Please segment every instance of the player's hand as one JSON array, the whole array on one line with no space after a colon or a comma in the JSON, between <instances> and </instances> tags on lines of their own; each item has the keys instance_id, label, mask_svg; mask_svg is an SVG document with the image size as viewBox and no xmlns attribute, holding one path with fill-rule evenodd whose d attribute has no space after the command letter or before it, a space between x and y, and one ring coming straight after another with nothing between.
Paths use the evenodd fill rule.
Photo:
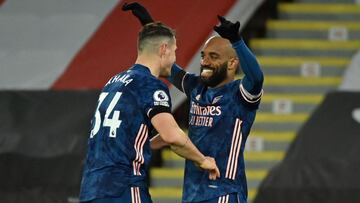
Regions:
<instances>
[{"instance_id":1,"label":"player's hand","mask_svg":"<svg viewBox=\"0 0 360 203\"><path fill-rule=\"evenodd\" d=\"M154 21L149 13L146 9L145 7L140 4L136 2L132 2L134 3L126 3L122 6L122 10L125 11L131 10L134 16L136 16L143 26L149 23L154 22Z\"/></svg>"},{"instance_id":2,"label":"player's hand","mask_svg":"<svg viewBox=\"0 0 360 203\"><path fill-rule=\"evenodd\" d=\"M234 23L225 19L224 17L220 16L218 16L219 22L220 20L220 25L218 26L214 26L214 30L223 38L225 38L229 40L232 43L239 41L241 38L239 31L240 26L240 22L238 21L235 22L237 23Z\"/></svg>"},{"instance_id":3,"label":"player's hand","mask_svg":"<svg viewBox=\"0 0 360 203\"><path fill-rule=\"evenodd\" d=\"M214 158L210 157L205 157L205 158L199 166L201 168L209 171L209 179L211 180L215 180L220 177L220 172L217 166Z\"/></svg>"}]
</instances>

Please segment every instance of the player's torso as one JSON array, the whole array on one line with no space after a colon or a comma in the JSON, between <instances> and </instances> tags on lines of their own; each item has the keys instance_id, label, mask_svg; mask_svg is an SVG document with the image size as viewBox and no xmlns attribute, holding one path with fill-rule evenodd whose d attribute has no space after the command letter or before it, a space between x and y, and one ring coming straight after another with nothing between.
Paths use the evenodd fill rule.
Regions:
<instances>
[{"instance_id":1,"label":"player's torso","mask_svg":"<svg viewBox=\"0 0 360 203\"><path fill-rule=\"evenodd\" d=\"M90 144L94 144L89 148L94 150L94 157L98 158L100 164L108 164L123 167L128 167L132 168L132 162L136 156L136 150L133 148L141 148L144 156L144 161L145 165L149 161L150 152L149 143L147 138L150 125L150 123L143 111L142 101L145 99L142 97L141 90L145 89L140 81L148 79L141 74L134 71L128 71L113 77L103 89L99 97L98 109L92 121L93 126L89 141Z\"/></svg>"},{"instance_id":2,"label":"player's torso","mask_svg":"<svg viewBox=\"0 0 360 203\"><path fill-rule=\"evenodd\" d=\"M151 124L144 111L143 102L148 98L143 98L142 92L146 91L148 83L147 80L152 80L153 78L135 70L121 73L110 79L103 89L99 96L99 100L92 121L92 127L88 144L89 145L83 181L88 182L82 186L84 198L105 194L115 195L130 185L137 186L143 186L146 174L145 170L150 161L151 154L150 145L148 137L152 128ZM98 189L92 191L91 187ZM109 190L105 192L100 190Z\"/></svg>"},{"instance_id":3,"label":"player's torso","mask_svg":"<svg viewBox=\"0 0 360 203\"><path fill-rule=\"evenodd\" d=\"M209 181L206 173L200 170L191 162L187 160L185 184L193 184L197 181L202 182L202 186L194 190L198 190L196 194L204 194L192 197L201 199L211 195L215 196L228 193L229 188L233 188L233 191L243 190L243 194L247 193L246 184L246 179L244 171L243 155L246 139L249 133L252 124L255 118L255 110L248 109L240 100L239 85L239 81L234 81L220 88L209 89L201 85L199 85L192 90L190 100L189 131L190 138L199 149L204 154L215 158L221 173L221 179L216 181ZM188 186L189 194L192 187ZM233 185L239 185L237 190Z\"/></svg>"},{"instance_id":4,"label":"player's torso","mask_svg":"<svg viewBox=\"0 0 360 203\"><path fill-rule=\"evenodd\" d=\"M189 134L192 140L203 150L215 156L218 151L224 151L222 147L212 147L211 149L207 147L209 144L216 143L219 145L223 142L223 146L232 143L226 142L229 138L233 138L234 132L237 133L248 134L255 117L255 111L247 108L243 105L239 98L240 97L237 85L239 81L234 81L220 88L208 89L201 85L200 85L191 92L189 120Z\"/></svg>"}]
</instances>

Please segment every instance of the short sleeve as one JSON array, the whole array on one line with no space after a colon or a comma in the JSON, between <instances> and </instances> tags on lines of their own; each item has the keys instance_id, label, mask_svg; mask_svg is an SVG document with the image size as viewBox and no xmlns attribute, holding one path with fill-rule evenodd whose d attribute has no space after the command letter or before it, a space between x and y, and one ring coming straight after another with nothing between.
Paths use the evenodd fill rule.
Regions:
<instances>
[{"instance_id":1,"label":"short sleeve","mask_svg":"<svg viewBox=\"0 0 360 203\"><path fill-rule=\"evenodd\" d=\"M155 81L155 80L149 85L147 85L146 89L142 90L143 94L144 110L146 114L149 118L150 119L159 113L166 112L171 113L171 100L169 92L168 87L159 80Z\"/></svg>"}]
</instances>

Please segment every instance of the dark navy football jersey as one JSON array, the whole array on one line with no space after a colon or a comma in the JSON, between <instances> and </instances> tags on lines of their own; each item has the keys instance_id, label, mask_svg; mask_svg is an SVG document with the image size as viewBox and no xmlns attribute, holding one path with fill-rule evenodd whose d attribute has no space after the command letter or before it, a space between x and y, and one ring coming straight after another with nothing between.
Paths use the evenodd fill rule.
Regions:
<instances>
[{"instance_id":1,"label":"dark navy football jersey","mask_svg":"<svg viewBox=\"0 0 360 203\"><path fill-rule=\"evenodd\" d=\"M184 90L190 100L189 129L189 137L202 153L215 158L221 174L221 178L214 181L208 179L208 173L202 170L191 161L186 160L183 197L183 202L194 202L201 201L232 193L237 192L242 201L240 202L245 202L247 197L247 187L244 164L244 159L243 154L246 140L255 118L255 113L259 103L259 99L251 102L241 91L241 80L237 80L218 88L208 88L200 83L198 77L191 74L186 74L184 80Z\"/></svg>"},{"instance_id":2,"label":"dark navy football jersey","mask_svg":"<svg viewBox=\"0 0 360 203\"><path fill-rule=\"evenodd\" d=\"M177 88L186 94L190 101L189 124L189 137L196 146L204 155L214 157L221 173L221 177L215 181L208 178L209 174L195 165L192 161L186 160L183 189L183 202L196 202L208 200L228 194L237 193L242 203L247 201L247 185L244 162L244 150L246 141L255 118L262 94L262 81L259 80L261 84L254 84L248 83L247 85L253 87L260 88L257 94L251 94L244 86L244 80L235 80L223 86L214 88L209 88L201 83L199 76L187 73L175 64L172 68L172 73L169 79ZM245 63L253 65L252 69L241 64L246 75L248 70L252 71L253 75L259 74L262 78L262 73L257 63L247 63L256 60L241 40L235 48L240 59ZM246 56L245 60L242 56Z\"/></svg>"},{"instance_id":3,"label":"dark navy football jersey","mask_svg":"<svg viewBox=\"0 0 360 203\"><path fill-rule=\"evenodd\" d=\"M171 103L167 86L161 81L152 75L149 69L143 65L136 64L130 69L111 78L105 86L100 94L98 104L92 122L92 127L88 144L88 151L82 179L80 195L80 201L88 201L96 198L120 196L124 190L130 187L144 187L151 154L149 138L149 133L153 128L150 121L153 116L161 112L171 112Z\"/></svg>"}]
</instances>

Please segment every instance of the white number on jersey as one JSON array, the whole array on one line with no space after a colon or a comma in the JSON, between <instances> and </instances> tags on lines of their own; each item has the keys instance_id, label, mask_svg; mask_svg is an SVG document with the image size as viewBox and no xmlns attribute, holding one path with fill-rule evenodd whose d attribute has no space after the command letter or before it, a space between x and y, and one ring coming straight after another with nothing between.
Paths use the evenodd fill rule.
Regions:
<instances>
[{"instance_id":1,"label":"white number on jersey","mask_svg":"<svg viewBox=\"0 0 360 203\"><path fill-rule=\"evenodd\" d=\"M109 117L120 98L122 94L121 92L116 92L109 105L106 110L105 116L104 118L104 122L102 122L101 117L101 115L99 111L99 108L104 100L104 99L110 94L106 92L102 92L99 97L99 99L95 114L95 121L93 129L92 129L90 134L90 138L93 138L98 132L100 130L101 124L105 127L110 127L109 136L115 138L116 136L117 128L119 128L122 121L120 119L120 111L116 110L114 112L112 118L109 118Z\"/></svg>"}]
</instances>

